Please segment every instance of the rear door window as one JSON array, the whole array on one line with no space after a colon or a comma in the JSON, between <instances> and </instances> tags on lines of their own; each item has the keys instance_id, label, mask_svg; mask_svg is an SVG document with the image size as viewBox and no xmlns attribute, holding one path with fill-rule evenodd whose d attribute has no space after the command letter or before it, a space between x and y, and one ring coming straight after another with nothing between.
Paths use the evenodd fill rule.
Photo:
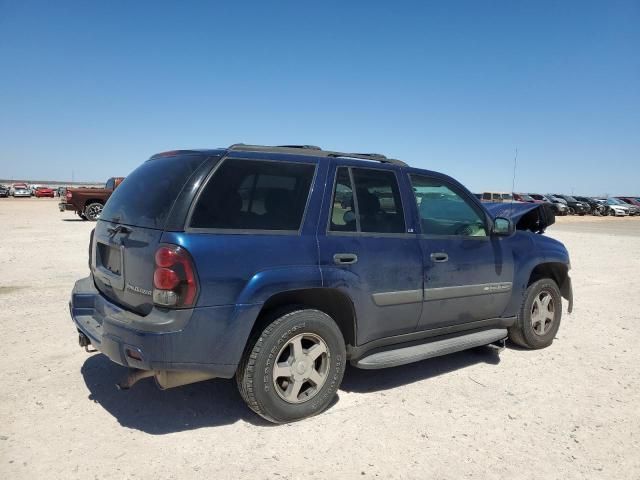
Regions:
<instances>
[{"instance_id":1,"label":"rear door window","mask_svg":"<svg viewBox=\"0 0 640 480\"><path fill-rule=\"evenodd\" d=\"M315 170L314 164L259 160L227 159L216 171L202 192L193 213L190 226L196 228L239 230L296 231L300 228Z\"/></svg>"},{"instance_id":2,"label":"rear door window","mask_svg":"<svg viewBox=\"0 0 640 480\"><path fill-rule=\"evenodd\" d=\"M336 177L329 230L335 232L392 233L405 233L405 223L398 184L394 171L358 168L338 167ZM356 187L352 186L351 176Z\"/></svg>"},{"instance_id":3,"label":"rear door window","mask_svg":"<svg viewBox=\"0 0 640 480\"><path fill-rule=\"evenodd\" d=\"M163 229L165 221L178 195L187 181L196 170L206 159L207 155L179 155L156 158L146 161L125 178L121 185L115 189L106 204L101 214L101 219L129 225L158 229Z\"/></svg>"}]
</instances>

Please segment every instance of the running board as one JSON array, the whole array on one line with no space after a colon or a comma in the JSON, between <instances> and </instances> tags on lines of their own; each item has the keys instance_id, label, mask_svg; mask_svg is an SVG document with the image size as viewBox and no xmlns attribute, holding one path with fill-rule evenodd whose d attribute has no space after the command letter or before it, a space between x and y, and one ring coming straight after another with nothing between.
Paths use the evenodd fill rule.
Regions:
<instances>
[{"instance_id":1,"label":"running board","mask_svg":"<svg viewBox=\"0 0 640 480\"><path fill-rule=\"evenodd\" d=\"M426 343L377 352L364 357L352 363L355 367L363 369L379 369L397 366L472 348L490 344L503 339L508 335L506 329L490 329L449 338L431 341Z\"/></svg>"}]
</instances>

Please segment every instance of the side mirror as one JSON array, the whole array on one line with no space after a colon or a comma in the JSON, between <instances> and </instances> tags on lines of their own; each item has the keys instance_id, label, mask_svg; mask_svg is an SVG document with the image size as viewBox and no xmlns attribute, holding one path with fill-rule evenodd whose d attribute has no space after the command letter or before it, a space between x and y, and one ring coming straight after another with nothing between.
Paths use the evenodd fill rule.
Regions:
<instances>
[{"instance_id":1,"label":"side mirror","mask_svg":"<svg viewBox=\"0 0 640 480\"><path fill-rule=\"evenodd\" d=\"M495 235L507 236L511 235L514 231L513 223L509 219L501 217L497 217L494 219L492 233Z\"/></svg>"}]
</instances>

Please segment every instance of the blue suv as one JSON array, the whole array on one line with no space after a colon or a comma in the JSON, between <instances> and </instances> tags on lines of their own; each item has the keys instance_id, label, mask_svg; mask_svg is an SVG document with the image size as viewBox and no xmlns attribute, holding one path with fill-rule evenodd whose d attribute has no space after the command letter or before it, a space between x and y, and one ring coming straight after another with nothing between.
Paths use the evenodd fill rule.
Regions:
<instances>
[{"instance_id":1,"label":"blue suv","mask_svg":"<svg viewBox=\"0 0 640 480\"><path fill-rule=\"evenodd\" d=\"M155 155L131 173L109 199L91 236L89 251L89 276L75 283L69 307L83 347L93 346L116 363L132 368L120 387L127 388L143 377L153 377L162 389L217 377L236 378L240 393L250 408L269 421L280 423L304 418L322 411L330 404L342 381L346 363L365 369L392 367L482 345L502 344L507 337L517 344L532 349L550 346L560 326L563 296L572 305L569 256L563 244L540 234L553 220L553 213L540 204L483 204L461 184L444 174L413 168L382 155L333 152L308 145L271 147L238 144L225 149L172 151Z\"/></svg>"}]
</instances>

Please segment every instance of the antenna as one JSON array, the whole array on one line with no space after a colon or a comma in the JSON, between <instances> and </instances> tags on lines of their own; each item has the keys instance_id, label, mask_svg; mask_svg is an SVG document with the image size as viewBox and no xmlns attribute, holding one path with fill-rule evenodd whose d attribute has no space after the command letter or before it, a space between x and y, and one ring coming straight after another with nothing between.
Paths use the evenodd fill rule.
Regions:
<instances>
[{"instance_id":1,"label":"antenna","mask_svg":"<svg viewBox=\"0 0 640 480\"><path fill-rule=\"evenodd\" d=\"M511 203L513 204L514 203L514 199L513 194L515 190L516 169L517 167L518 148L516 146L515 153L513 167L512 189L511 195L512 199Z\"/></svg>"}]
</instances>

